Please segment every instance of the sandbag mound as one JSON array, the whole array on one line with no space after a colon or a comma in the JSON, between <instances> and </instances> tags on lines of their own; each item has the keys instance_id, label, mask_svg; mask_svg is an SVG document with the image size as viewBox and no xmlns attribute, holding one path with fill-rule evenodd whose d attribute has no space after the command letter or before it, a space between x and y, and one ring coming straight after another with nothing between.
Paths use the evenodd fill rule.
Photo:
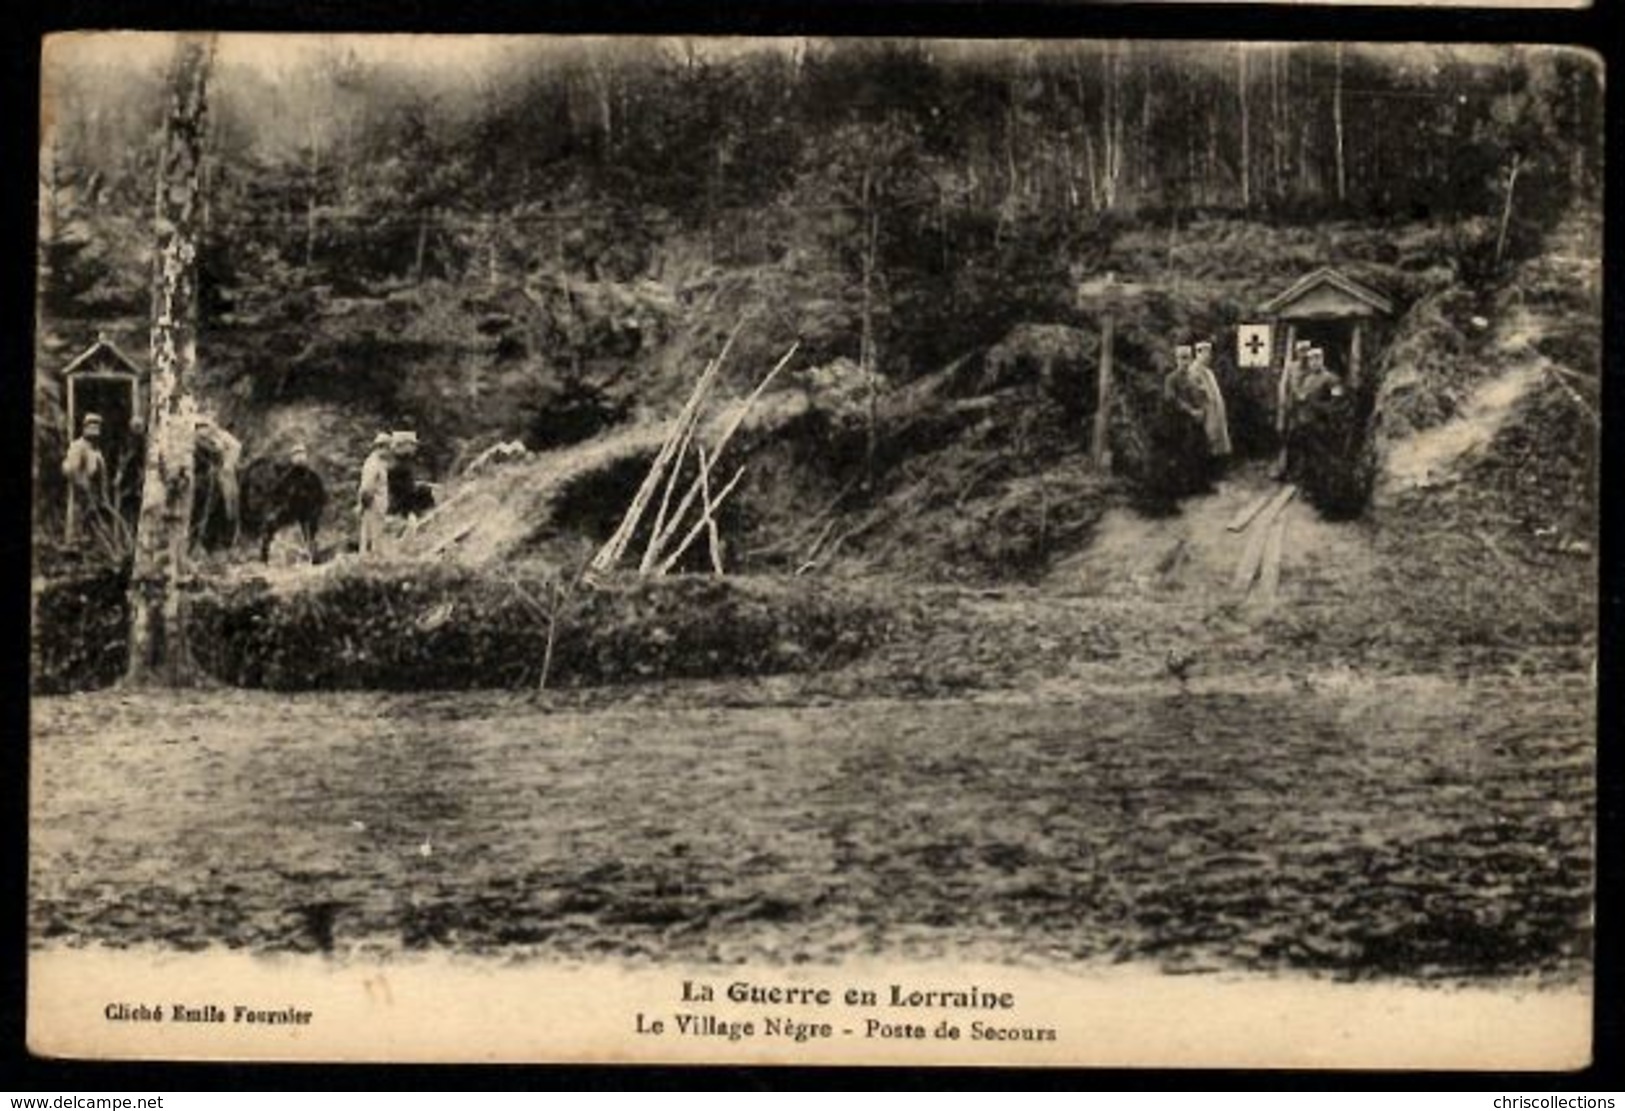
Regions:
<instances>
[{"instance_id":1,"label":"sandbag mound","mask_svg":"<svg viewBox=\"0 0 1625 1111\"><path fill-rule=\"evenodd\" d=\"M278 589L265 582L242 582L200 595L193 606L192 642L197 661L209 674L230 685L278 690L535 688L546 668L549 687L572 687L666 679L751 676L833 667L851 660L889 635L892 619L877 603L852 588L824 582L678 576L619 580L600 586L562 587L547 570L517 568L488 573L464 568L394 565L340 569Z\"/></svg>"}]
</instances>

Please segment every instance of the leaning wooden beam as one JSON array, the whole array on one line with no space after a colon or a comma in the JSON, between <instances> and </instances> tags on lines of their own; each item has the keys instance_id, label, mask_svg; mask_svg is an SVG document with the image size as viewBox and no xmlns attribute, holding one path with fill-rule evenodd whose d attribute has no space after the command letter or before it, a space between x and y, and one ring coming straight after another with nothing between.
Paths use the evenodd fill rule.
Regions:
<instances>
[{"instance_id":1,"label":"leaning wooden beam","mask_svg":"<svg viewBox=\"0 0 1625 1111\"><path fill-rule=\"evenodd\" d=\"M799 348L799 341L796 341L752 393L736 410L732 419L709 453L710 461L714 464L742 424L746 416L767 387L789 362ZM692 481L667 525L664 533L656 535L655 556L656 560L669 544L700 492L701 478L705 476L702 467L702 475Z\"/></svg>"},{"instance_id":2,"label":"leaning wooden beam","mask_svg":"<svg viewBox=\"0 0 1625 1111\"><path fill-rule=\"evenodd\" d=\"M682 443L684 432L698 422L698 414L742 326L742 321L733 329L719 354L708 363L685 404L650 470L616 532L594 560L593 568L606 571L619 562L665 469L678 445Z\"/></svg>"},{"instance_id":3,"label":"leaning wooden beam","mask_svg":"<svg viewBox=\"0 0 1625 1111\"><path fill-rule=\"evenodd\" d=\"M713 461L717 459L742 424L747 414L777 376L789 363L799 348L799 341L797 339L759 384L734 415L733 419L720 437L710 454Z\"/></svg>"},{"instance_id":4,"label":"leaning wooden beam","mask_svg":"<svg viewBox=\"0 0 1625 1111\"><path fill-rule=\"evenodd\" d=\"M721 543L707 476L710 464L703 446L698 449L702 495L702 509L707 527L711 560L715 574L721 576L725 573L721 557Z\"/></svg>"},{"instance_id":5,"label":"leaning wooden beam","mask_svg":"<svg viewBox=\"0 0 1625 1111\"><path fill-rule=\"evenodd\" d=\"M708 364L678 417L676 426L666 439L616 530L600 549L590 564L590 570L609 571L620 560L677 447L682 429L698 410L717 375L742 325L735 325L719 355Z\"/></svg>"},{"instance_id":6,"label":"leaning wooden beam","mask_svg":"<svg viewBox=\"0 0 1625 1111\"><path fill-rule=\"evenodd\" d=\"M668 472L660 503L653 522L639 569L641 573L648 573L658 555L657 545L666 528L672 494L682 470L688 448L699 422L697 413L680 430L682 434L675 459Z\"/></svg>"},{"instance_id":7,"label":"leaning wooden beam","mask_svg":"<svg viewBox=\"0 0 1625 1111\"><path fill-rule=\"evenodd\" d=\"M659 566L658 573L662 575L669 573L688 548L706 527L711 516L702 513L701 519L694 524L671 555ZM713 511L719 509L728 496L741 479L745 469L742 464L730 480L710 503Z\"/></svg>"}]
</instances>

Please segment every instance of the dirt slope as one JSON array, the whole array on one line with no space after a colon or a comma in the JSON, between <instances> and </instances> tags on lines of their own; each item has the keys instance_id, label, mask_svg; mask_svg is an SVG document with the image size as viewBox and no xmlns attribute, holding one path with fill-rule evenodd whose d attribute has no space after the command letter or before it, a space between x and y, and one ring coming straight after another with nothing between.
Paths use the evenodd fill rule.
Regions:
<instances>
[{"instance_id":1,"label":"dirt slope","mask_svg":"<svg viewBox=\"0 0 1625 1111\"><path fill-rule=\"evenodd\" d=\"M1246 596L1232 585L1233 577L1259 525L1256 521L1240 531L1229 531L1228 524L1246 506L1281 489L1258 463L1232 473L1211 495L1186 500L1176 515L1151 518L1126 505L1112 508L1101 521L1091 547L1057 563L1046 582L1052 587L1129 596L1164 597L1184 595L1209 598L1216 604ZM1333 579L1346 586L1356 585L1370 576L1372 552L1369 530L1362 525L1327 522L1298 496L1277 515L1285 526L1279 598L1288 602Z\"/></svg>"},{"instance_id":2,"label":"dirt slope","mask_svg":"<svg viewBox=\"0 0 1625 1111\"><path fill-rule=\"evenodd\" d=\"M1548 320L1526 308L1519 308L1497 331L1488 356L1499 369L1470 393L1455 418L1392 444L1382 460L1377 495L1380 500L1406 490L1428 487L1451 477L1488 446L1521 401L1553 370L1551 360L1538 349L1538 342L1547 332Z\"/></svg>"},{"instance_id":3,"label":"dirt slope","mask_svg":"<svg viewBox=\"0 0 1625 1111\"><path fill-rule=\"evenodd\" d=\"M571 448L541 453L473 475L453 479L442 488L439 506L401 538L400 553L403 557L447 560L470 566L483 566L514 557L553 526L555 504L573 485L624 468L630 480L628 497L672 430L672 419L647 422L614 430ZM765 397L753 407L740 430L752 434L783 424L806 411L807 398L794 392ZM719 408L708 420L698 437L713 444L736 417L742 400ZM607 508L625 509L623 504Z\"/></svg>"}]
</instances>

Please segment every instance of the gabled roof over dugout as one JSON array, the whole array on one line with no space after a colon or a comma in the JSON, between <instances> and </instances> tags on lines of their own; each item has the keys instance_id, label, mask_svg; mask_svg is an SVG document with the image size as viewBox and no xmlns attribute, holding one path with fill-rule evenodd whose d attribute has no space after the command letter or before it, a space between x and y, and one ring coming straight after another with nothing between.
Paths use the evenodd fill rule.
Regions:
<instances>
[{"instance_id":1,"label":"gabled roof over dugout","mask_svg":"<svg viewBox=\"0 0 1625 1111\"><path fill-rule=\"evenodd\" d=\"M1301 278L1287 289L1263 304L1259 311L1270 316L1289 319L1315 319L1361 317L1392 314L1393 304L1385 296L1331 267L1322 267Z\"/></svg>"},{"instance_id":2,"label":"gabled roof over dugout","mask_svg":"<svg viewBox=\"0 0 1625 1111\"><path fill-rule=\"evenodd\" d=\"M104 334L63 368L61 372L64 377L79 375L106 375L125 376L141 379L147 378L147 370L128 356Z\"/></svg>"}]
</instances>

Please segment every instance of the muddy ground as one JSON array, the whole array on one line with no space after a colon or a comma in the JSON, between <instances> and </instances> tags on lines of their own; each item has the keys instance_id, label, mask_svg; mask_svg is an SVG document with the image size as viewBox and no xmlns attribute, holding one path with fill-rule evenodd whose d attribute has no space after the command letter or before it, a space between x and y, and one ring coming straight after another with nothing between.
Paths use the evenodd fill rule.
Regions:
<instances>
[{"instance_id":1,"label":"muddy ground","mask_svg":"<svg viewBox=\"0 0 1625 1111\"><path fill-rule=\"evenodd\" d=\"M700 686L677 685L641 704L579 712L547 695L269 695L230 690L159 696L107 693L35 700L31 930L34 942L386 954L426 948L518 957L824 962L871 954L1027 963L1149 961L1169 971L1295 969L1338 978L1580 977L1588 966L1593 774L1592 694L1584 680L1432 679L1226 690L1220 683L1099 693L1057 679L1044 699L1009 692L937 701L884 700L776 707L766 684L755 706L719 707Z\"/></svg>"}]
</instances>

